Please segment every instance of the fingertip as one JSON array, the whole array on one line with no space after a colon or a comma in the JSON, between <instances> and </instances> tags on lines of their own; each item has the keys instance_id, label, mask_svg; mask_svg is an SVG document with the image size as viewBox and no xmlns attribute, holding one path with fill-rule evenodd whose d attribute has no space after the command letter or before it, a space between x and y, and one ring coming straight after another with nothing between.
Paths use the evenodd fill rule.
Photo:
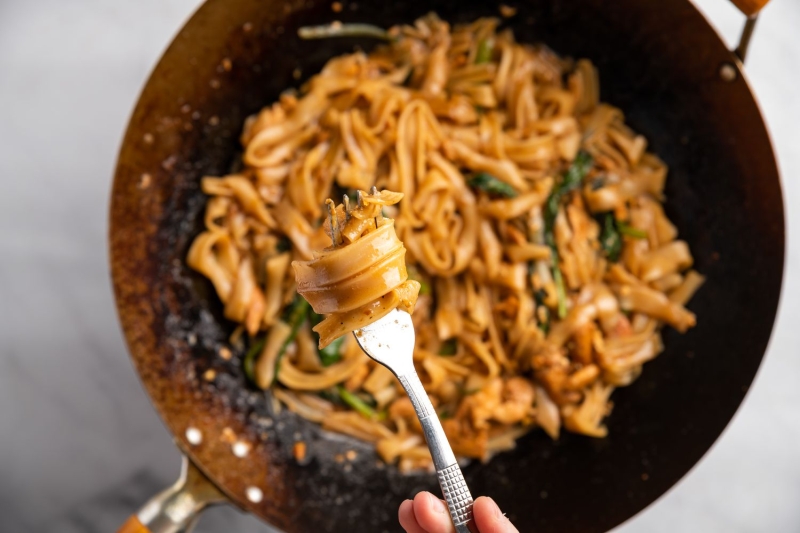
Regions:
<instances>
[{"instance_id":1,"label":"fingertip","mask_svg":"<svg viewBox=\"0 0 800 533\"><path fill-rule=\"evenodd\" d=\"M481 496L476 499L474 503L474 512L481 514L483 516L497 520L503 516L499 507L491 497L485 496Z\"/></svg>"},{"instance_id":2,"label":"fingertip","mask_svg":"<svg viewBox=\"0 0 800 533\"><path fill-rule=\"evenodd\" d=\"M496 502L491 497L482 496L475 500L473 508L473 514L476 525L481 533L518 533L518 531L502 512Z\"/></svg>"},{"instance_id":3,"label":"fingertip","mask_svg":"<svg viewBox=\"0 0 800 533\"><path fill-rule=\"evenodd\" d=\"M426 533L420 526L415 518L413 504L412 500L407 499L400 504L398 511L398 519L402 528L408 533Z\"/></svg>"},{"instance_id":4,"label":"fingertip","mask_svg":"<svg viewBox=\"0 0 800 533\"><path fill-rule=\"evenodd\" d=\"M455 531L448 511L445 503L441 500L430 493L424 491L417 494L414 499L414 514L417 521L422 528L431 533L451 533Z\"/></svg>"},{"instance_id":5,"label":"fingertip","mask_svg":"<svg viewBox=\"0 0 800 533\"><path fill-rule=\"evenodd\" d=\"M413 504L412 500L406 499L400 505L398 511L398 517L401 522L403 522L403 518L409 516L413 516Z\"/></svg>"}]
</instances>

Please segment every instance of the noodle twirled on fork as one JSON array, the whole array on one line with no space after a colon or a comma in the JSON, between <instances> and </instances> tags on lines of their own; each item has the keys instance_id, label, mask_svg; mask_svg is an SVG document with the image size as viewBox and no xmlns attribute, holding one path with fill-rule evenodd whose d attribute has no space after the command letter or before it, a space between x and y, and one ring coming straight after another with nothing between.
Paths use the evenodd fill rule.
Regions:
<instances>
[{"instance_id":1,"label":"noodle twirled on fork","mask_svg":"<svg viewBox=\"0 0 800 533\"><path fill-rule=\"evenodd\" d=\"M406 249L396 235L393 220L383 217L381 207L395 204L402 198L402 194L385 191L369 195L359 192L359 206L351 210L342 205L335 208L329 199L330 217L326 222L325 230L334 244L321 252L314 252L313 260L293 262L297 284L297 292L310 303L315 313L329 315L312 329L319 335L319 348L324 348L342 335L375 322L395 308L411 313L415 306L420 286L418 281L408 280L405 261Z\"/></svg>"}]
</instances>

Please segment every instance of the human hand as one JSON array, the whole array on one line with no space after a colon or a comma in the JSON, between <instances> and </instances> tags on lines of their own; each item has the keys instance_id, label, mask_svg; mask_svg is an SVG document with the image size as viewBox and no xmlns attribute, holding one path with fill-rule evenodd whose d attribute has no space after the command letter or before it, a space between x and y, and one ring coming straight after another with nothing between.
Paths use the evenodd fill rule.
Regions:
<instances>
[{"instance_id":1,"label":"human hand","mask_svg":"<svg viewBox=\"0 0 800 533\"><path fill-rule=\"evenodd\" d=\"M400 524L407 533L454 533L455 529L453 525L445 502L427 492L420 492L411 500L405 500L400 506L398 514ZM473 521L479 533L520 533L503 514L495 502L490 497L480 497L474 502L473 511Z\"/></svg>"}]
</instances>

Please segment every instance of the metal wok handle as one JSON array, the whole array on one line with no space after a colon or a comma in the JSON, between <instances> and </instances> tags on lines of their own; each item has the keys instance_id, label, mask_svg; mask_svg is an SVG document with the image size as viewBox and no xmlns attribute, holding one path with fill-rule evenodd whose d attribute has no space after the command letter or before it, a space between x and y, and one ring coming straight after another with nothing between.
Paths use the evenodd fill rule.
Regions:
<instances>
[{"instance_id":1,"label":"metal wok handle","mask_svg":"<svg viewBox=\"0 0 800 533\"><path fill-rule=\"evenodd\" d=\"M737 46L733 51L741 63L744 63L748 48L760 11L770 0L730 0L747 18L739 39ZM733 81L735 78L735 72L726 70L724 65L719 74L727 81Z\"/></svg>"},{"instance_id":2,"label":"metal wok handle","mask_svg":"<svg viewBox=\"0 0 800 533\"><path fill-rule=\"evenodd\" d=\"M452 520L458 533L470 533L469 523L473 520L473 500L455 456L450 446L436 412L416 372L412 371L397 377L407 393L414 407L421 424L437 473L438 480Z\"/></svg>"},{"instance_id":3,"label":"metal wok handle","mask_svg":"<svg viewBox=\"0 0 800 533\"><path fill-rule=\"evenodd\" d=\"M180 477L176 483L150 499L137 513L131 516L119 530L118 533L189 533L193 528L200 512L209 505L228 500L213 484L187 457L183 456Z\"/></svg>"}]
</instances>

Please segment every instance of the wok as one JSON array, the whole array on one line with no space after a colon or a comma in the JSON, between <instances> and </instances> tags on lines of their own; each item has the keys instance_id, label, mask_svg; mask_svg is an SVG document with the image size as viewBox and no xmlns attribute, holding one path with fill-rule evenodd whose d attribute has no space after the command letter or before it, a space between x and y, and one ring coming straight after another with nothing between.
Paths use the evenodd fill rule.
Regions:
<instances>
[{"instance_id":1,"label":"wok","mask_svg":"<svg viewBox=\"0 0 800 533\"><path fill-rule=\"evenodd\" d=\"M238 136L246 117L319 70L331 56L374 44L362 39L299 40L297 28L334 20L368 22L384 27L409 22L431 10L452 23L497 14L496 3L472 0L342 2L344 10L334 14L329 1L208 0L181 30L151 75L132 116L119 157L111 198L110 259L118 312L134 364L153 403L187 459L184 479L149 503L122 528L128 531L184 531L197 509L224 498L285 531L395 531L397 504L422 489L438 491L434 475L401 476L395 468L381 466L373 450L358 441L328 434L285 410L274 412L269 396L245 382L240 352L225 352L231 330L210 283L185 266L186 251L201 227L205 199L200 189L201 176L225 174L240 154ZM767 346L779 298L784 260L784 219L778 170L765 126L737 59L688 0L534 0L516 5L518 14L502 22L523 42L545 42L561 55L590 58L600 70L602 99L622 109L631 125L670 166L666 210L692 248L697 267L709 280L690 304L699 325L684 335L665 331L666 349L632 386L615 391L608 438L599 440L568 434L555 443L539 431L523 437L516 448L484 464L473 462L463 471L474 495L491 495L523 532L605 531L634 515L676 483L703 455L722 432L746 394ZM298 464L291 453L296 439L308 443L307 459ZM348 449L358 452L354 461L340 459ZM200 377L211 368L216 374L211 382Z\"/></svg>"}]
</instances>

